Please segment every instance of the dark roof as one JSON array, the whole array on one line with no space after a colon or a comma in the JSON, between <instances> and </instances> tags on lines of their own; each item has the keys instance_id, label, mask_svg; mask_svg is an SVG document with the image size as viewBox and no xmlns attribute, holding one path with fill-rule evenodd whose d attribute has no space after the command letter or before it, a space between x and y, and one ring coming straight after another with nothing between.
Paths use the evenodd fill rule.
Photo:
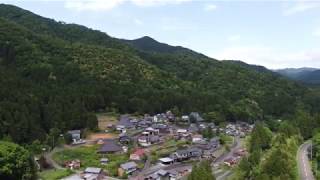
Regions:
<instances>
[{"instance_id":1,"label":"dark roof","mask_svg":"<svg viewBox=\"0 0 320 180\"><path fill-rule=\"evenodd\" d=\"M151 142L156 142L160 140L160 137L158 136L151 136L150 139Z\"/></svg>"},{"instance_id":2,"label":"dark roof","mask_svg":"<svg viewBox=\"0 0 320 180\"><path fill-rule=\"evenodd\" d=\"M131 121L129 116L127 115L122 115L120 118L119 123L118 121L117 125L121 125L127 127L125 128L130 128L134 127L133 123Z\"/></svg>"},{"instance_id":3,"label":"dark roof","mask_svg":"<svg viewBox=\"0 0 320 180\"><path fill-rule=\"evenodd\" d=\"M220 138L219 137L215 137L211 139L210 138L210 143L219 143L220 142Z\"/></svg>"},{"instance_id":4,"label":"dark roof","mask_svg":"<svg viewBox=\"0 0 320 180\"><path fill-rule=\"evenodd\" d=\"M115 140L111 139L107 139L103 140L104 142L104 143L98 151L100 153L111 153L115 152L122 151L122 148L117 144Z\"/></svg>"},{"instance_id":5,"label":"dark roof","mask_svg":"<svg viewBox=\"0 0 320 180\"><path fill-rule=\"evenodd\" d=\"M188 127L188 131L193 132L198 132L199 130L199 129L196 124L190 124L189 129Z\"/></svg>"},{"instance_id":6,"label":"dark roof","mask_svg":"<svg viewBox=\"0 0 320 180\"><path fill-rule=\"evenodd\" d=\"M81 132L81 130L72 130L68 131L68 134L80 134Z\"/></svg>"},{"instance_id":7,"label":"dark roof","mask_svg":"<svg viewBox=\"0 0 320 180\"><path fill-rule=\"evenodd\" d=\"M196 152L200 153L203 151L201 149L194 147L192 148L182 150L178 150L177 153L178 154L184 154L192 152Z\"/></svg>"},{"instance_id":8,"label":"dark roof","mask_svg":"<svg viewBox=\"0 0 320 180\"><path fill-rule=\"evenodd\" d=\"M168 172L162 169L161 169L156 172L156 173L162 176L166 176L168 173Z\"/></svg>"},{"instance_id":9,"label":"dark roof","mask_svg":"<svg viewBox=\"0 0 320 180\"><path fill-rule=\"evenodd\" d=\"M152 124L152 128L157 129L164 129L168 128L168 126L164 124Z\"/></svg>"}]
</instances>

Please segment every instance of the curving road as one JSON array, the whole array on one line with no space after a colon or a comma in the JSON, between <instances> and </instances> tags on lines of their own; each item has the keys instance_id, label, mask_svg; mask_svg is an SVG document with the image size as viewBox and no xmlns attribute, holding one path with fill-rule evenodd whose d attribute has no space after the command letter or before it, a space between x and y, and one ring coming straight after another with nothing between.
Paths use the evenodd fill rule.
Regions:
<instances>
[{"instance_id":1,"label":"curving road","mask_svg":"<svg viewBox=\"0 0 320 180\"><path fill-rule=\"evenodd\" d=\"M306 142L300 146L298 150L297 156L298 164L299 174L300 180L315 180L309 161L308 154L308 150L311 146L311 142Z\"/></svg>"}]
</instances>

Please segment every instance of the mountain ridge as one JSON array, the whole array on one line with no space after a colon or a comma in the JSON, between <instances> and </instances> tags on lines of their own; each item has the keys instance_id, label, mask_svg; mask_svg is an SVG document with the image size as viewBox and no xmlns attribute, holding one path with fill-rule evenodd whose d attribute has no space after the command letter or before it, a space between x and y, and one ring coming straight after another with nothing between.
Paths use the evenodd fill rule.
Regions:
<instances>
[{"instance_id":1,"label":"mountain ridge","mask_svg":"<svg viewBox=\"0 0 320 180\"><path fill-rule=\"evenodd\" d=\"M102 32L78 25L59 23L51 19L45 18L13 6L0 5L0 52L5 50L10 52L8 56L2 53L2 60L0 64L0 82L3 86L0 90L0 106L1 122L0 137L9 136L16 142L21 143L43 138L53 127L63 131L70 129L95 128L97 124L94 112L101 111L113 111L121 113L159 113L168 110L173 110L178 114L193 112L221 114L224 119L231 121L241 120L251 122L269 117L285 117L294 113L296 108L302 101L308 89L295 82L286 79L260 67L232 61L219 61L185 48L172 46L147 38L142 38L143 42L151 43L147 49L131 41L131 45L119 39L113 38ZM15 134L18 130L22 133Z\"/></svg>"},{"instance_id":2,"label":"mountain ridge","mask_svg":"<svg viewBox=\"0 0 320 180\"><path fill-rule=\"evenodd\" d=\"M302 83L314 85L320 84L320 69L316 68L306 67L302 67L304 68L289 68L274 70L274 72L278 73L291 79Z\"/></svg>"}]
</instances>

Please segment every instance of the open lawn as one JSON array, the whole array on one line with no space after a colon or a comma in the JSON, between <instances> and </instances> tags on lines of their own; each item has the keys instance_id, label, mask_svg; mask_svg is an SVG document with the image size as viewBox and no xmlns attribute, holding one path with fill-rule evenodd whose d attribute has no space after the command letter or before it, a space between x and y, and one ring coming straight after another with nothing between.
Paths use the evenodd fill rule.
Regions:
<instances>
[{"instance_id":1,"label":"open lawn","mask_svg":"<svg viewBox=\"0 0 320 180\"><path fill-rule=\"evenodd\" d=\"M127 162L129 158L129 154L110 154L104 155L104 156L97 153L99 146L95 145L90 147L83 146L78 148L72 149L67 149L63 151L55 153L53 156L53 159L60 164L64 164L64 162L70 160L79 159L81 162L81 169L83 169L87 167L99 167L105 169L108 174L112 176L116 176L117 174L117 168L118 168L120 164ZM101 165L99 160L103 157L108 158L110 162L106 165Z\"/></svg>"},{"instance_id":2,"label":"open lawn","mask_svg":"<svg viewBox=\"0 0 320 180\"><path fill-rule=\"evenodd\" d=\"M39 178L45 180L57 180L70 175L74 173L70 170L61 170L51 169L53 170L48 170L40 172L39 174Z\"/></svg>"},{"instance_id":3,"label":"open lawn","mask_svg":"<svg viewBox=\"0 0 320 180\"><path fill-rule=\"evenodd\" d=\"M119 115L115 113L98 113L96 114L98 121L98 126L100 130L105 130L109 124L115 125L118 121L118 119Z\"/></svg>"},{"instance_id":4,"label":"open lawn","mask_svg":"<svg viewBox=\"0 0 320 180\"><path fill-rule=\"evenodd\" d=\"M117 135L112 133L92 133L88 135L87 140L92 140L107 139L113 139L117 137Z\"/></svg>"}]
</instances>

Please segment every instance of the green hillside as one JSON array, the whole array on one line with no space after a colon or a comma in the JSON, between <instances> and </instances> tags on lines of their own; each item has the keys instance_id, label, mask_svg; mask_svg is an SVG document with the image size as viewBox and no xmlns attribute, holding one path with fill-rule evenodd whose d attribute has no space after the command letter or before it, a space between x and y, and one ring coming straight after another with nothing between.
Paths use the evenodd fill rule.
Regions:
<instances>
[{"instance_id":1,"label":"green hillside","mask_svg":"<svg viewBox=\"0 0 320 180\"><path fill-rule=\"evenodd\" d=\"M181 114L193 111L198 111L204 114L211 112L222 115L228 120L240 120L251 121L273 117L286 117L294 113L298 104L302 104L302 100L308 90L292 81L288 80L268 71L259 71L255 68L234 62L218 61L181 47L174 47L151 40L152 44L148 46L149 40L143 42L143 47L134 43L113 38L104 33L74 24L67 24L44 18L22 9L7 5L0 5L0 84L0 138L8 136L18 143L25 143L36 139L45 140L45 134L53 128L57 128L62 131L78 128L95 128L97 123L93 113L100 110L115 111L122 113L155 113L173 109Z\"/></svg>"}]
</instances>

